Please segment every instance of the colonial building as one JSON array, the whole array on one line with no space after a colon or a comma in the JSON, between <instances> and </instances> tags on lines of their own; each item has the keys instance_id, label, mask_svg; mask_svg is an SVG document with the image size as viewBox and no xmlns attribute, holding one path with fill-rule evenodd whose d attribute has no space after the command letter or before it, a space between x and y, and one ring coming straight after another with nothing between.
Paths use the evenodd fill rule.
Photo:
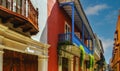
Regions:
<instances>
[{"instance_id":1,"label":"colonial building","mask_svg":"<svg viewBox=\"0 0 120 71\"><path fill-rule=\"evenodd\" d=\"M89 71L89 70L93 71L93 64L94 59L93 54L94 50L94 42L93 44L94 38L94 34L90 25L83 10L81 5L80 0L48 0L48 35L48 43L52 46L49 49L49 54L48 67L48 71Z\"/></svg>"},{"instance_id":2,"label":"colonial building","mask_svg":"<svg viewBox=\"0 0 120 71\"><path fill-rule=\"evenodd\" d=\"M103 71L105 68L105 59L103 54L104 54L103 46L101 41L97 36L95 33L95 39L94 43L95 41L94 46L95 44L94 48L95 46L94 51L94 70L97 71Z\"/></svg>"},{"instance_id":3,"label":"colonial building","mask_svg":"<svg viewBox=\"0 0 120 71\"><path fill-rule=\"evenodd\" d=\"M112 59L111 59L111 66L113 71L114 70L114 71L119 71L120 70L120 14L118 15L118 20L116 26L115 34L114 34L114 47L113 47ZM120 12L119 12L120 13Z\"/></svg>"},{"instance_id":4,"label":"colonial building","mask_svg":"<svg viewBox=\"0 0 120 71\"><path fill-rule=\"evenodd\" d=\"M49 45L41 43L31 39L31 36L37 34L39 30L38 25L40 22L38 24L38 8L35 8L30 0L0 0L0 71L47 71L48 55L48 49Z\"/></svg>"}]
</instances>

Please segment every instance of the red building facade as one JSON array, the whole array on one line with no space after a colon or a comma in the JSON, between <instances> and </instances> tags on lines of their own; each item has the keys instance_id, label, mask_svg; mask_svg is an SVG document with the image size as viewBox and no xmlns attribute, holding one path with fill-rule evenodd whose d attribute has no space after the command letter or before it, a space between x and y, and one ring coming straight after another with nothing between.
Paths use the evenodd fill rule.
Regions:
<instances>
[{"instance_id":1,"label":"red building facade","mask_svg":"<svg viewBox=\"0 0 120 71\"><path fill-rule=\"evenodd\" d=\"M48 67L49 65L48 70L51 71L57 71L58 69L58 59L57 56L58 58L57 53L58 39L58 34L63 33L64 33L64 26L66 19L69 23L70 21L70 20L66 18L68 16L65 17L64 13L59 7L58 1L57 3L56 0L48 0L48 11L49 9L48 15L49 13L48 18L48 43L52 45L51 46L49 50L49 58L48 65L49 63Z\"/></svg>"},{"instance_id":2,"label":"red building facade","mask_svg":"<svg viewBox=\"0 0 120 71\"><path fill-rule=\"evenodd\" d=\"M87 63L91 62L90 61L90 57L89 54L92 54L93 48L93 40L91 40L95 37L91 36L93 35L93 31L88 34L85 33L89 32L88 29L86 29L86 27L83 28L82 23L83 22L79 22L81 23L78 27L78 24L75 24L74 27L74 31L73 28L73 21L71 17L66 12L63 8L64 7L60 7L60 3L58 1L54 0L48 0L48 22L47 20L48 26L48 44L52 45L51 46L49 49L49 53L47 54L49 54L48 65L48 71L86 71L90 69L87 65L91 65ZM85 60L83 55L80 54L83 53L84 53L84 47L83 50L81 49L80 45L76 46L77 43L71 43L72 39L71 40L72 36L68 34L71 34L71 32L75 32L74 33L76 36L78 40L79 38L80 42L82 41L81 45L89 46L88 51L91 51L85 56ZM64 38L70 40L70 42L68 41L64 43L60 43L62 42L59 40L61 40L59 36L62 35L63 37ZM90 25L87 25L87 28L89 27L89 28L91 32L91 29ZM66 44L62 46L61 47L59 46L62 44ZM81 57L82 55L83 59L81 59L80 55ZM59 52L59 48L57 47L60 47L60 50ZM81 29L85 29L83 30ZM91 34L92 33L92 35Z\"/></svg>"}]
</instances>

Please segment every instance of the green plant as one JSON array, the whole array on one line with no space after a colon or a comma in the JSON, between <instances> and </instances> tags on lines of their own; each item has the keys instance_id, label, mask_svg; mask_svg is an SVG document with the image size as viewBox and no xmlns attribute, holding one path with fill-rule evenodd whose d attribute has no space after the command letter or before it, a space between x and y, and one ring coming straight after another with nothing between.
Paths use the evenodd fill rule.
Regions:
<instances>
[{"instance_id":1,"label":"green plant","mask_svg":"<svg viewBox=\"0 0 120 71\"><path fill-rule=\"evenodd\" d=\"M82 45L80 45L80 51L81 49L80 56L80 66L82 67L84 61L85 55L85 51Z\"/></svg>"},{"instance_id":2,"label":"green plant","mask_svg":"<svg viewBox=\"0 0 120 71\"><path fill-rule=\"evenodd\" d=\"M90 54L89 53L90 63L90 67L91 69L94 65L94 56Z\"/></svg>"}]
</instances>

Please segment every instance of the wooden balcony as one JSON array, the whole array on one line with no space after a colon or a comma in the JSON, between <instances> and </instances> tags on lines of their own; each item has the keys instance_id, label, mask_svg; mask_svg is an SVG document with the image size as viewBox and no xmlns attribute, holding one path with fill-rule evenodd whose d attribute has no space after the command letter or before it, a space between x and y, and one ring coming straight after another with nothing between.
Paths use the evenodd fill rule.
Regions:
<instances>
[{"instance_id":1,"label":"wooden balcony","mask_svg":"<svg viewBox=\"0 0 120 71\"><path fill-rule=\"evenodd\" d=\"M38 11L39 10L35 9L30 0L0 0L0 18L2 18L2 22L3 24L8 23L8 22L12 24L14 29L17 30L16 28L21 28L23 33L25 33L29 32L31 36L32 35L35 35L38 31ZM7 26L10 28L12 27Z\"/></svg>"}]
</instances>

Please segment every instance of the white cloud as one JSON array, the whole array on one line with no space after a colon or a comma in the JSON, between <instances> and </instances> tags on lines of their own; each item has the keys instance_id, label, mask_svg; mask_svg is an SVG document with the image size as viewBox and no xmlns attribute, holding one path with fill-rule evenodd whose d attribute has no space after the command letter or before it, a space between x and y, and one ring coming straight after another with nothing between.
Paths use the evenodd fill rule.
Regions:
<instances>
[{"instance_id":1,"label":"white cloud","mask_svg":"<svg viewBox=\"0 0 120 71\"><path fill-rule=\"evenodd\" d=\"M101 38L100 36L100 38L102 42L104 51L106 52L106 50L113 47L113 39L105 38ZM111 49L110 51L112 51Z\"/></svg>"},{"instance_id":2,"label":"white cloud","mask_svg":"<svg viewBox=\"0 0 120 71\"><path fill-rule=\"evenodd\" d=\"M100 5L91 6L86 9L85 12L87 15L99 15L99 11L109 8L108 5L104 4L100 4Z\"/></svg>"}]
</instances>

